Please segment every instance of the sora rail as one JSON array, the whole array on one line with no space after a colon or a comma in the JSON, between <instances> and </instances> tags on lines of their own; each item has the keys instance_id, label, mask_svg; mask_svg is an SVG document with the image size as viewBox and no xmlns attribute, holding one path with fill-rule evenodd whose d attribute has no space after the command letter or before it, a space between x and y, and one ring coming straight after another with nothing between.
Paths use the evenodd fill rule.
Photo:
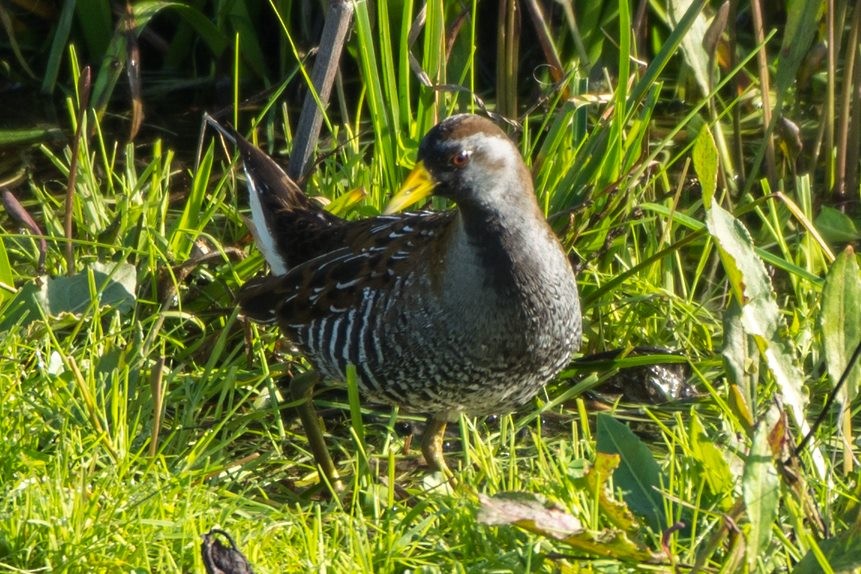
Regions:
<instances>
[{"instance_id":1,"label":"sora rail","mask_svg":"<svg viewBox=\"0 0 861 574\"><path fill-rule=\"evenodd\" d=\"M431 468L446 470L441 443L446 423L462 414L480 415L504 413L530 400L567 362L581 341L581 313L575 277L565 252L538 207L530 175L517 148L498 126L483 117L465 114L448 118L429 131L420 144L416 166L386 211L391 214L434 194L454 201L456 210L393 214L348 222L324 211L294 184L268 156L234 133L232 138L239 147L249 186L255 237L272 271L270 276L247 283L238 294L243 312L254 321L277 322L284 334L298 346L325 380L344 380L347 365L354 364L361 395L368 400L399 405L406 410L429 415L421 450ZM314 452L327 475L335 471L327 454Z\"/></svg>"}]
</instances>

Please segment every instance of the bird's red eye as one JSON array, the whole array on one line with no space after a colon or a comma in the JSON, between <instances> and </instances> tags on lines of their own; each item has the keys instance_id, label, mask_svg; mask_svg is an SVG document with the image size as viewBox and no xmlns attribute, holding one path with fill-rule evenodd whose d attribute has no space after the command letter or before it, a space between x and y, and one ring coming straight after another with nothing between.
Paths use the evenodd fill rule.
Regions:
<instances>
[{"instance_id":1,"label":"bird's red eye","mask_svg":"<svg viewBox=\"0 0 861 574\"><path fill-rule=\"evenodd\" d=\"M455 167L461 168L468 164L471 155L469 151L465 150L462 150L452 156L450 162Z\"/></svg>"}]
</instances>

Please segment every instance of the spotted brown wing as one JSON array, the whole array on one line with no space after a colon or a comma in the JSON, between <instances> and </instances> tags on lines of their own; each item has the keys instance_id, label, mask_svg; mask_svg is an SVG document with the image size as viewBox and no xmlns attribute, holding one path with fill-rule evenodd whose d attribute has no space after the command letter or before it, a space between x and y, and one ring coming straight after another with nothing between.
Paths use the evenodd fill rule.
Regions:
<instances>
[{"instance_id":1,"label":"spotted brown wing","mask_svg":"<svg viewBox=\"0 0 861 574\"><path fill-rule=\"evenodd\" d=\"M376 292L390 289L395 281L408 275L418 266L428 265L428 258L421 256L429 249L439 249L441 244L434 240L450 228L454 212L434 213L424 212L391 216L386 216L346 223L336 229L343 246L318 256L293 268L285 275L252 279L239 291L238 300L246 316L258 322L278 322L288 335L316 320L346 312L359 306L368 288Z\"/></svg>"}]
</instances>

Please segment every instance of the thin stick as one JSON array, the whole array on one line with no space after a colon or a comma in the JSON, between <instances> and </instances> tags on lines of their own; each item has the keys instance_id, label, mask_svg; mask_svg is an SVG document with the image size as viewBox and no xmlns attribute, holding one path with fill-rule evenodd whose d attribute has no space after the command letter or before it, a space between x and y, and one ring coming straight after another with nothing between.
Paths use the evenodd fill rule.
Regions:
<instances>
[{"instance_id":1,"label":"thin stick","mask_svg":"<svg viewBox=\"0 0 861 574\"><path fill-rule=\"evenodd\" d=\"M346 0L330 0L317 58L311 76L312 84L304 102L287 171L288 175L295 180L300 180L304 174L316 146L323 120L323 110L328 104L346 37L353 14L353 3Z\"/></svg>"}]
</instances>

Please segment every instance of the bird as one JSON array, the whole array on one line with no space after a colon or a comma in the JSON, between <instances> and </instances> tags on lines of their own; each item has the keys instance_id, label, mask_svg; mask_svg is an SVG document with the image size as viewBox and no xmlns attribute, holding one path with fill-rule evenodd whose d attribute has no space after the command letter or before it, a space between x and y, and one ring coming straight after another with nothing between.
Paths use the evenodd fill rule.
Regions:
<instances>
[{"instance_id":1,"label":"bird","mask_svg":"<svg viewBox=\"0 0 861 574\"><path fill-rule=\"evenodd\" d=\"M344 381L352 364L362 400L393 405L428 417L421 448L429 469L449 472L442 449L445 426L460 417L505 414L528 402L564 368L581 342L581 310L575 274L569 258L538 205L530 173L515 143L490 119L472 114L457 114L438 123L421 139L414 168L381 215L346 221L327 212L301 190L270 157L233 131L248 184L254 237L269 266L270 274L247 282L238 293L239 306L248 319L275 324L315 367L317 380ZM455 208L442 211L400 212L433 196L449 199ZM335 472L330 458L314 450L319 464L327 475ZM316 418L306 412L306 429ZM319 443L322 433L314 429Z\"/></svg>"}]
</instances>

